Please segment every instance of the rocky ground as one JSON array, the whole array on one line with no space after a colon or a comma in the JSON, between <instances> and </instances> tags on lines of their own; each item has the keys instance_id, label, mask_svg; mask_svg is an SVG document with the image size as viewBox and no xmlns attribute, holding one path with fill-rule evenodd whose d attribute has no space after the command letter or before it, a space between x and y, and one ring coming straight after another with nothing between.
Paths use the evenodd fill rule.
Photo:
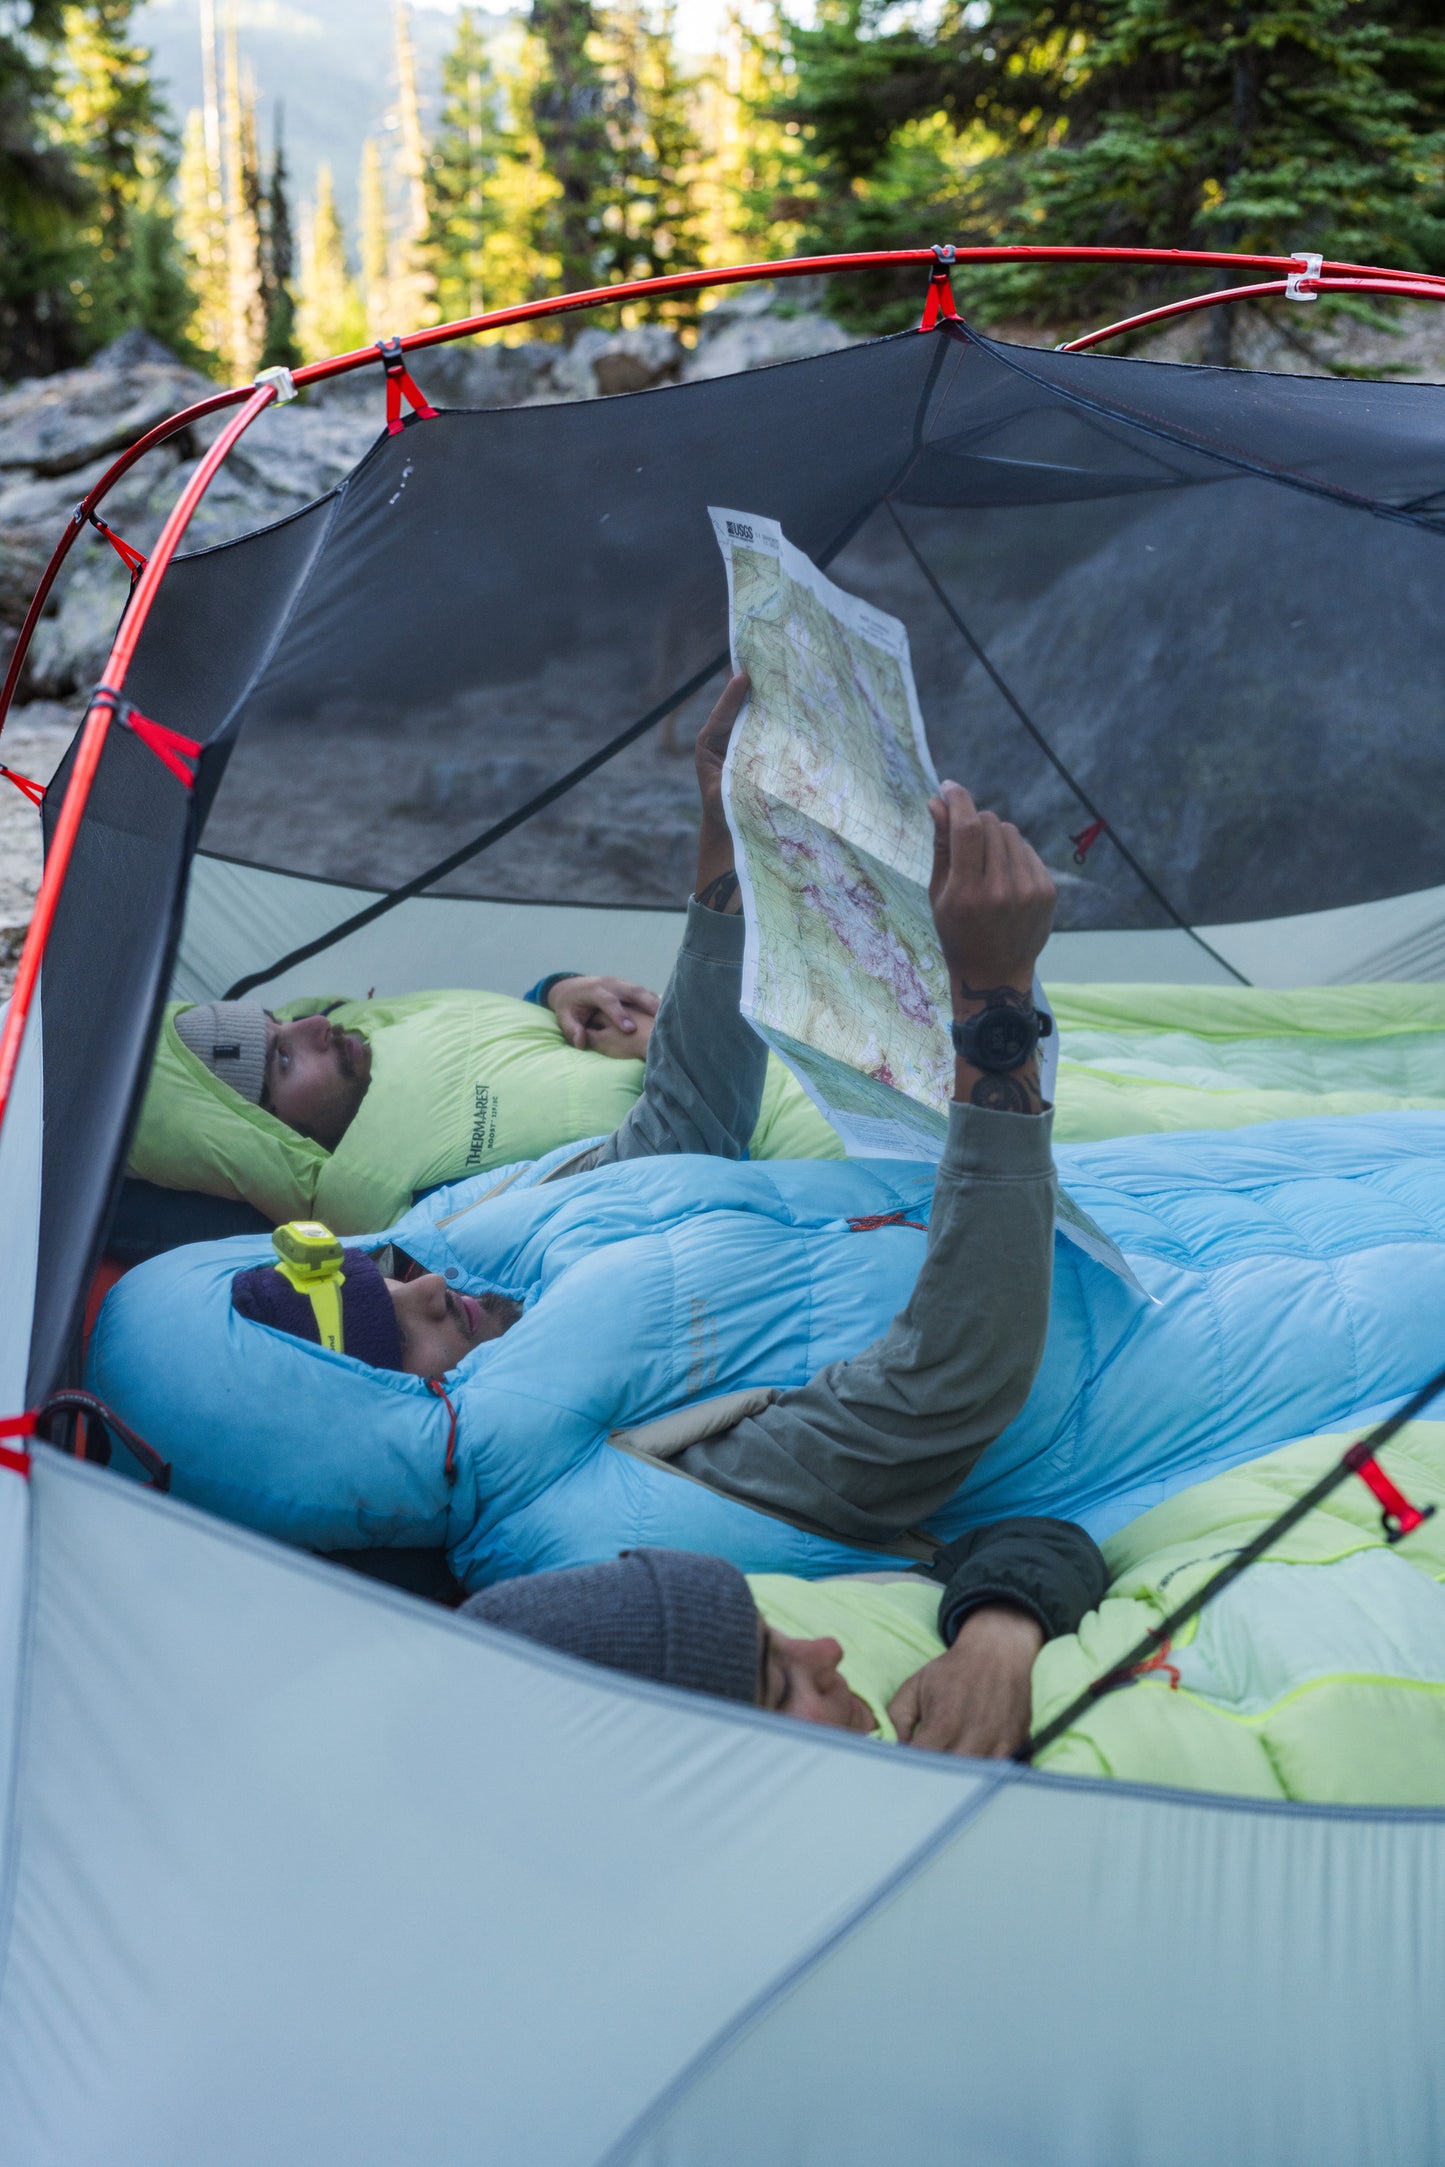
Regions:
<instances>
[{"instance_id":1,"label":"rocky ground","mask_svg":"<svg viewBox=\"0 0 1445 2167\"><path fill-rule=\"evenodd\" d=\"M0 670L6 662L38 579L74 505L121 449L158 421L214 389L142 334L128 334L87 367L0 392ZM659 325L611 334L589 327L571 345L447 346L413 359L415 379L440 404L473 407L531 405L635 391L670 381L692 381L838 348L850 342L836 324L818 312L819 293L799 281L780 295L759 286L728 290L705 316L693 346ZM207 494L188 532L187 548L205 547L280 519L334 486L363 455L378 429L379 386L368 370L315 391L269 415L264 432L244 440ZM126 596L128 573L101 536L78 538L36 634L13 712L0 740L0 760L44 782L59 760L101 670ZM1445 381L1445 310L1422 307L1403 316L1398 333L1338 323L1323 330L1306 307L1281 320L1242 315L1237 359L1244 365L1294 373L1323 373L1331 367ZM656 846L638 876L637 900L653 900L658 881L672 894L671 865L691 825L692 782L685 751L690 717L683 717L654 744L640 745L601 774L590 795L591 852L600 864L608 834L644 827ZM222 420L212 417L145 457L107 496L103 515L133 545L149 549L178 491ZM38 819L25 799L0 780L0 998L7 991L39 871ZM553 894L566 887L583 837L556 817L496 853L493 873L511 893ZM1195 317L1136 350L1183 362L1203 357L1204 323ZM1059 331L1009 325L1006 335L1052 345Z\"/></svg>"}]
</instances>

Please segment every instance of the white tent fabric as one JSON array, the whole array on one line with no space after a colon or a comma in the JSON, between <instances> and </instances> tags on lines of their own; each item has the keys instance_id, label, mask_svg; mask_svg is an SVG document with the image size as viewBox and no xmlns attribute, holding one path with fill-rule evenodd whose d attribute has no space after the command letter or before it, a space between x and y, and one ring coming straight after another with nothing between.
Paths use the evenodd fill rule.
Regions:
<instances>
[{"instance_id":1,"label":"white tent fabric","mask_svg":"<svg viewBox=\"0 0 1445 2167\"><path fill-rule=\"evenodd\" d=\"M267 981L258 996L277 1003L322 990L374 985L392 995L450 985L518 992L547 973L569 965L625 976L659 988L665 983L682 929L682 913L426 896L408 900L309 961ZM1257 986L1280 987L1445 978L1445 893L1445 888L1270 921L1200 929L1213 947ZM376 899L374 893L201 854L193 861L184 931L171 997L193 1001L217 998L244 976L324 933ZM1232 983L1227 972L1180 929L1056 933L1044 954L1043 975L1048 982Z\"/></svg>"},{"instance_id":2,"label":"white tent fabric","mask_svg":"<svg viewBox=\"0 0 1445 2167\"><path fill-rule=\"evenodd\" d=\"M7 2167L252 2167L261 2163L529 2167L876 2167L881 2159L1039 2167L1206 2167L1396 2167L1445 2155L1445 2079L1436 2036L1445 1994L1445 1815L1266 1807L1084 1783L896 1750L614 1678L489 1632L226 1527L41 1448L29 1482L0 1470L0 1766L15 1757L0 1834L0 2153Z\"/></svg>"}]
</instances>

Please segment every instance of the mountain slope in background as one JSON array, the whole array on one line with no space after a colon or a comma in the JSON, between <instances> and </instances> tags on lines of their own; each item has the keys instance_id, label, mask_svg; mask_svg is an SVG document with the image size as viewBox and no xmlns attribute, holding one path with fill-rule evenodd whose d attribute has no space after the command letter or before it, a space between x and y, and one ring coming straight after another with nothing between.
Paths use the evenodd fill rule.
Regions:
<instances>
[{"instance_id":1,"label":"mountain slope in background","mask_svg":"<svg viewBox=\"0 0 1445 2167\"><path fill-rule=\"evenodd\" d=\"M395 34L393 0L234 0L229 12L235 27L242 64L249 67L257 85L262 156L269 167L278 101L283 107L286 147L295 203L313 194L316 165L330 162L343 215L350 223L355 215L358 170L364 138L385 132L395 101ZM200 106L202 94L199 0L147 0L134 15L134 38L153 49L155 77L174 113L178 132L189 109ZM456 34L456 9L419 2L411 11L424 123L432 119L441 63ZM510 19L507 13L478 7L480 24L501 33Z\"/></svg>"}]
</instances>

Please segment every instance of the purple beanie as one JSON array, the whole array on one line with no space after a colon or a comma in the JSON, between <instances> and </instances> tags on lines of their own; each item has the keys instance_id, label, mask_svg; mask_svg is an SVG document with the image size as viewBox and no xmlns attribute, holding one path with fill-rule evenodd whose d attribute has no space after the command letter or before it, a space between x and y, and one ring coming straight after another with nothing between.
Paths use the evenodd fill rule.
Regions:
<instances>
[{"instance_id":1,"label":"purple beanie","mask_svg":"<svg viewBox=\"0 0 1445 2167\"><path fill-rule=\"evenodd\" d=\"M343 1249L342 1325L343 1351L376 1368L399 1371L404 1369L401 1336L390 1291L376 1262L361 1248ZM262 1265L237 1274L232 1287L232 1306L244 1317L319 1346L320 1335L312 1305L274 1266Z\"/></svg>"}]
</instances>

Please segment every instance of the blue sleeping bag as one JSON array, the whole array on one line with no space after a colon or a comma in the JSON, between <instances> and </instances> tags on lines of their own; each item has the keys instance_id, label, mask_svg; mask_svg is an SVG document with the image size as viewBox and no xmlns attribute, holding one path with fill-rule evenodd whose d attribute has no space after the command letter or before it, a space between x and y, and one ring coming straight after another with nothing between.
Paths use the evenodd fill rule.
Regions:
<instances>
[{"instance_id":1,"label":"blue sleeping bag","mask_svg":"<svg viewBox=\"0 0 1445 2167\"><path fill-rule=\"evenodd\" d=\"M545 1160L501 1191L494 1173L433 1193L391 1232L410 1254L464 1291L501 1290L526 1304L513 1330L475 1350L444 1382L456 1419L455 1480L445 1478L449 1409L420 1378L378 1371L244 1320L229 1307L231 1276L273 1254L265 1239L242 1238L168 1253L133 1271L109 1295L92 1339L87 1382L173 1464L175 1494L290 1541L322 1548L442 1544L467 1587L656 1543L720 1553L747 1570L820 1574L878 1562L877 1555L820 1540L608 1445L609 1432L746 1385L793 1386L876 1337L906 1297L924 1255L924 1235L902 1226L850 1229L850 1218L926 1217L934 1170L907 1162L734 1162L674 1156L619 1165L540 1187ZM1060 1179L1123 1251L1154 1302L1060 1238L1046 1355L1027 1405L932 1526L942 1535L1005 1514L1042 1512L1080 1520L1099 1537L1171 1492L1295 1437L1336 1427L1416 1387L1440 1362L1445 1341L1445 1114L1397 1113L1208 1133L1132 1137L1058 1152Z\"/></svg>"}]
</instances>

